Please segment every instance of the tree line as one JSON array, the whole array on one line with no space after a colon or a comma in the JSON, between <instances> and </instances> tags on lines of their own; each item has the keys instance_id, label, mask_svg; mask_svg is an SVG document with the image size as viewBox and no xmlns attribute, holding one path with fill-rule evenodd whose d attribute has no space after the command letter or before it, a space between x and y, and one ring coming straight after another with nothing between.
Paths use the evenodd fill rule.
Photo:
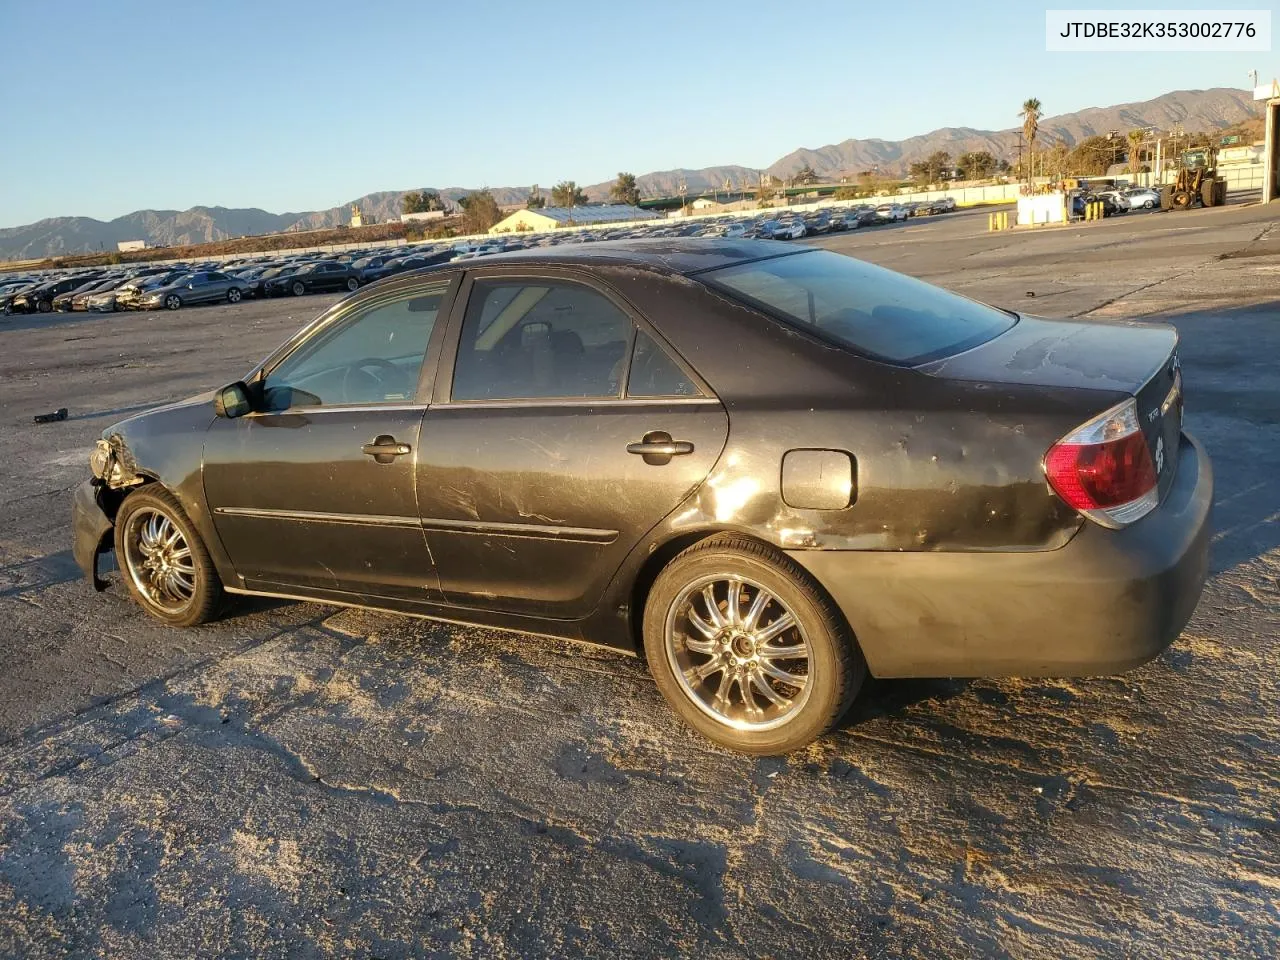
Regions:
<instances>
[{"instance_id":1,"label":"tree line","mask_svg":"<svg viewBox=\"0 0 1280 960\"><path fill-rule=\"evenodd\" d=\"M464 195L457 200L461 230L466 233L478 233L486 231L502 219L504 214L489 188L483 188ZM590 201L585 192L573 180L564 180L553 186L550 195L550 203L537 185L533 186L526 199L525 208L530 209L542 209L548 206L571 208L587 205ZM424 189L401 194L401 207L404 214L439 211L448 211L447 203L436 190ZM609 200L614 203L636 205L642 200L636 176L629 172L619 172L609 191Z\"/></svg>"}]
</instances>

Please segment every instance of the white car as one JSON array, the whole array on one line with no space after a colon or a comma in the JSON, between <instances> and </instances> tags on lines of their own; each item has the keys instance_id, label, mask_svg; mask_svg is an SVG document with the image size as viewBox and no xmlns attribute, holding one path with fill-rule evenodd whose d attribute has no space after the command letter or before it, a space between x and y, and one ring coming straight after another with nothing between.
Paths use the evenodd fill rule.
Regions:
<instances>
[{"instance_id":1,"label":"white car","mask_svg":"<svg viewBox=\"0 0 1280 960\"><path fill-rule=\"evenodd\" d=\"M744 236L747 231L746 225L742 223L733 223L723 227L723 231L720 235L726 238L739 238Z\"/></svg>"},{"instance_id":2,"label":"white car","mask_svg":"<svg viewBox=\"0 0 1280 960\"><path fill-rule=\"evenodd\" d=\"M807 232L803 221L794 218L793 220L781 221L776 224L772 231L772 237L775 239L796 239L803 238Z\"/></svg>"},{"instance_id":3,"label":"white car","mask_svg":"<svg viewBox=\"0 0 1280 960\"><path fill-rule=\"evenodd\" d=\"M1128 191L1121 196L1122 201L1127 202L1129 209L1154 209L1160 205L1160 196L1156 190L1147 188L1140 188Z\"/></svg>"},{"instance_id":4,"label":"white car","mask_svg":"<svg viewBox=\"0 0 1280 960\"><path fill-rule=\"evenodd\" d=\"M910 213L907 207L901 204L894 203L892 204L882 204L876 208L876 214L879 219L893 221L904 221L908 219Z\"/></svg>"}]
</instances>

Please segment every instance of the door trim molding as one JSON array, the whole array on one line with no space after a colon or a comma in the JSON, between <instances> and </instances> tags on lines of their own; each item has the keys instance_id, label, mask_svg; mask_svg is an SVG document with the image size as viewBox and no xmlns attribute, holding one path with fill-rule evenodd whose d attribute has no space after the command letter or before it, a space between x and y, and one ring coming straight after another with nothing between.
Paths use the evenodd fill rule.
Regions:
<instances>
[{"instance_id":1,"label":"door trim molding","mask_svg":"<svg viewBox=\"0 0 1280 960\"><path fill-rule=\"evenodd\" d=\"M337 513L233 506L214 508L215 515L309 522L388 527L417 527L445 532L480 535L516 537L607 544L614 542L620 533L616 530L539 524L476 521L439 518L420 519L419 517Z\"/></svg>"},{"instance_id":2,"label":"door trim molding","mask_svg":"<svg viewBox=\"0 0 1280 960\"><path fill-rule=\"evenodd\" d=\"M247 507L217 507L213 510L216 515L288 520L293 521L391 527L417 527L421 525L419 518L411 516L397 516L335 513Z\"/></svg>"},{"instance_id":3,"label":"door trim molding","mask_svg":"<svg viewBox=\"0 0 1280 960\"><path fill-rule=\"evenodd\" d=\"M420 521L425 529L454 533L545 539L606 544L614 542L620 533L616 530L536 524L429 518Z\"/></svg>"}]
</instances>

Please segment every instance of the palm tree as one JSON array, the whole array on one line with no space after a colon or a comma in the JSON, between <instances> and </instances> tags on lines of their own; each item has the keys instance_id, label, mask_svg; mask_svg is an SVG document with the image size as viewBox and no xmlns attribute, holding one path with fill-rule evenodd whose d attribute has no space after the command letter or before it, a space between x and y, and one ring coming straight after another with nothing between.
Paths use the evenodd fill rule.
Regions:
<instances>
[{"instance_id":1,"label":"palm tree","mask_svg":"<svg viewBox=\"0 0 1280 960\"><path fill-rule=\"evenodd\" d=\"M1023 103L1020 115L1023 119L1023 133L1028 149L1028 183L1032 182L1034 171L1033 155L1034 151L1034 141L1038 131L1038 121L1042 115L1041 102L1035 98L1029 98Z\"/></svg>"},{"instance_id":2,"label":"palm tree","mask_svg":"<svg viewBox=\"0 0 1280 960\"><path fill-rule=\"evenodd\" d=\"M1133 129L1127 135L1129 147L1128 152L1128 161L1131 174L1136 177L1140 170L1141 146L1146 137L1144 131L1139 129Z\"/></svg>"}]
</instances>

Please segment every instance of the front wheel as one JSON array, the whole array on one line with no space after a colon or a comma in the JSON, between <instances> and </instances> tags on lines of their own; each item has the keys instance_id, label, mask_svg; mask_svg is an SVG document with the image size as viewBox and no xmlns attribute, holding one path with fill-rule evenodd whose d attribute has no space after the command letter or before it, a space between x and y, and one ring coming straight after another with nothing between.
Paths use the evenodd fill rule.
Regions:
<instances>
[{"instance_id":1,"label":"front wheel","mask_svg":"<svg viewBox=\"0 0 1280 960\"><path fill-rule=\"evenodd\" d=\"M37 303L37 312L44 313L51 312L53 308L51 301L39 300Z\"/></svg>"},{"instance_id":2,"label":"front wheel","mask_svg":"<svg viewBox=\"0 0 1280 960\"><path fill-rule=\"evenodd\" d=\"M1148 210L1153 209L1155 205L1155 201L1148 199L1143 202L1143 207Z\"/></svg>"},{"instance_id":3,"label":"front wheel","mask_svg":"<svg viewBox=\"0 0 1280 960\"><path fill-rule=\"evenodd\" d=\"M359 288L359 280L354 277L349 277L346 282L346 287L348 290L353 292Z\"/></svg>"},{"instance_id":4,"label":"front wheel","mask_svg":"<svg viewBox=\"0 0 1280 960\"><path fill-rule=\"evenodd\" d=\"M232 304L238 303L242 298L242 294L239 288L231 287L227 293L227 301Z\"/></svg>"},{"instance_id":5,"label":"front wheel","mask_svg":"<svg viewBox=\"0 0 1280 960\"><path fill-rule=\"evenodd\" d=\"M295 281L291 287L291 291L294 296L302 296L306 291L305 285L299 281Z\"/></svg>"},{"instance_id":6,"label":"front wheel","mask_svg":"<svg viewBox=\"0 0 1280 960\"><path fill-rule=\"evenodd\" d=\"M657 576L644 610L644 651L657 685L677 714L699 733L732 749L755 754L780 754L799 749L831 729L853 700L866 675L866 664L840 612L800 566L766 545L738 537L717 537L700 542L679 555Z\"/></svg>"},{"instance_id":7,"label":"front wheel","mask_svg":"<svg viewBox=\"0 0 1280 960\"><path fill-rule=\"evenodd\" d=\"M170 294L165 298L164 303L165 308L169 310L178 310L182 305L182 300L177 294Z\"/></svg>"},{"instance_id":8,"label":"front wheel","mask_svg":"<svg viewBox=\"0 0 1280 960\"><path fill-rule=\"evenodd\" d=\"M215 616L223 596L222 584L201 539L172 494L156 484L137 489L125 499L116 517L115 546L118 563L131 596L150 616L175 626L190 626L206 622Z\"/></svg>"}]
</instances>

